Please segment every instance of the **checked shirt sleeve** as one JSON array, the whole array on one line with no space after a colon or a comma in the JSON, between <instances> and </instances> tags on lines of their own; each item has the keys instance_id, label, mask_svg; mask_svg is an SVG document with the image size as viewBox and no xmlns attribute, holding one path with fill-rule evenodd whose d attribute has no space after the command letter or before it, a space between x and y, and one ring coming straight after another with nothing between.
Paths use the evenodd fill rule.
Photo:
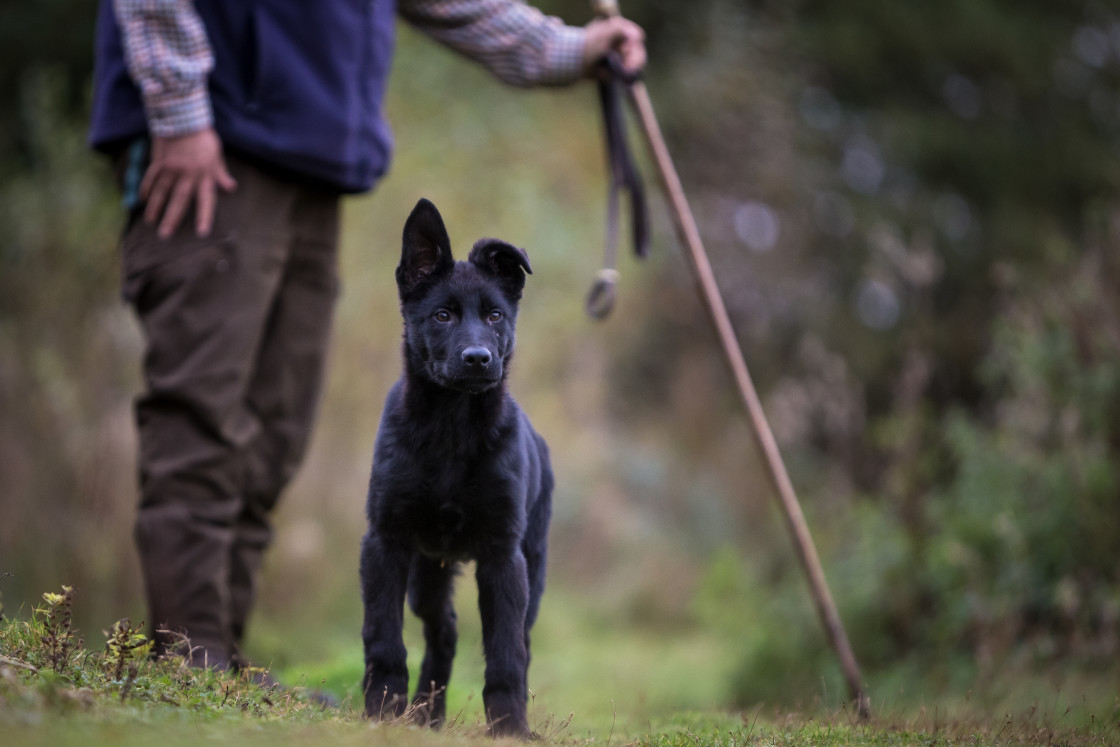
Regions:
<instances>
[{"instance_id":1,"label":"checked shirt sleeve","mask_svg":"<svg viewBox=\"0 0 1120 747\"><path fill-rule=\"evenodd\" d=\"M583 75L584 29L567 25L518 0L398 0L398 11L403 18L427 35L485 66L504 82L519 86L560 85L573 82Z\"/></svg>"},{"instance_id":2,"label":"checked shirt sleeve","mask_svg":"<svg viewBox=\"0 0 1120 747\"><path fill-rule=\"evenodd\" d=\"M213 67L213 57L204 27L190 0L113 0L129 73L140 89L151 134L162 137L181 136L210 127L213 119L207 88L207 77Z\"/></svg>"}]
</instances>

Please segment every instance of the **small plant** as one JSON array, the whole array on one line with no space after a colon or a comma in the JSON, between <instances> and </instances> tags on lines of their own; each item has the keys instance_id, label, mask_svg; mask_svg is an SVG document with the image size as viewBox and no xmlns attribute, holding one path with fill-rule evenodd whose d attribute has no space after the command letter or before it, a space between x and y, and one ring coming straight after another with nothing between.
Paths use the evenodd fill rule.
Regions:
<instances>
[{"instance_id":1,"label":"small plant","mask_svg":"<svg viewBox=\"0 0 1120 747\"><path fill-rule=\"evenodd\" d=\"M152 643L145 635L140 632L143 627L143 621L134 627L130 619L126 617L119 620L113 625L111 630L106 632L105 667L107 674L115 681L120 681L124 675L127 667L136 660L145 658L150 651Z\"/></svg>"},{"instance_id":2,"label":"small plant","mask_svg":"<svg viewBox=\"0 0 1120 747\"><path fill-rule=\"evenodd\" d=\"M76 633L72 627L72 608L74 589L69 586L62 586L62 594L47 592L42 595L47 606L34 610L40 616L43 626L40 639L47 662L56 672L61 673L70 665L83 644L82 639L76 637Z\"/></svg>"}]
</instances>

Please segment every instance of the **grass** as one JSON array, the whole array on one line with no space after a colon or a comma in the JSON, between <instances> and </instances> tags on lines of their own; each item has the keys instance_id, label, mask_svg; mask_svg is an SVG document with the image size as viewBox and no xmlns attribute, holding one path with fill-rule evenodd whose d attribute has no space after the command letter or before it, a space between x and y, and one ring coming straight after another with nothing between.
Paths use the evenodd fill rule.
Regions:
<instances>
[{"instance_id":1,"label":"grass","mask_svg":"<svg viewBox=\"0 0 1120 747\"><path fill-rule=\"evenodd\" d=\"M73 594L65 587L61 593L44 594L43 603L28 620L4 619L0 624L0 728L8 745L174 745L213 742L276 746L313 743L415 745L490 745L471 685L453 681L448 714L459 714L439 733L406 723L374 724L361 719L355 690L344 682L361 672L340 667L320 681L304 673L299 687L257 686L248 676L192 669L175 657L152 662L146 638L125 620L104 631L104 646L88 645L71 625ZM1120 699L1105 692L1095 702L1051 692L1048 699L1020 709L994 712L971 697L930 707L876 707L871 723L861 723L847 707L816 704L798 711L761 706L743 712L711 710L703 705L719 702L719 694L694 688L699 680L720 681L713 671L694 671L719 659L702 637L693 635L666 649L670 637L647 633L602 635L602 622L562 613L574 603L560 595L554 620L540 632L555 635L567 626L566 655L546 646L533 664L551 706L562 701L585 715L554 714L535 698L530 710L533 727L545 743L626 745L634 747L736 747L740 745L1016 745L1020 744L1109 745L1120 743ZM589 661L604 675L578 689L562 684ZM339 707L323 706L305 684L308 680L342 693ZM480 659L467 650L459 679L481 684ZM582 691L583 702L571 696Z\"/></svg>"},{"instance_id":2,"label":"grass","mask_svg":"<svg viewBox=\"0 0 1120 747\"><path fill-rule=\"evenodd\" d=\"M539 721L572 719L570 731L581 734L606 734L613 725L618 733L637 733L657 714L675 708L700 709L723 700L725 686L736 660L722 655L722 638L702 629L681 629L668 636L665 630L619 625L588 601L559 585L547 590L533 635L530 686L535 696L529 712ZM362 658L357 609L353 609L354 618L338 620L339 627L331 632L301 630L288 636L307 641L317 637L324 647L317 661L280 662L291 643L269 621L257 623L266 642L254 645L253 659L272 663L275 674L283 681L325 688L344 701L357 701ZM448 694L449 713L462 713L466 721L482 720L481 691L484 667L475 586L468 568L457 586L460 638ZM410 614L406 614L405 641L414 678L424 652L419 622Z\"/></svg>"}]
</instances>

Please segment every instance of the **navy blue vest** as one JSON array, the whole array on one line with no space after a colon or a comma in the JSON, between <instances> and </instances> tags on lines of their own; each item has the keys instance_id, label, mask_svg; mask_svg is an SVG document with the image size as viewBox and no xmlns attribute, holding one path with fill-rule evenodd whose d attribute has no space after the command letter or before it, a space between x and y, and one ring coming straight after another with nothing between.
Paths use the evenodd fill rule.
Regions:
<instances>
[{"instance_id":1,"label":"navy blue vest","mask_svg":"<svg viewBox=\"0 0 1120 747\"><path fill-rule=\"evenodd\" d=\"M382 104L394 43L395 0L196 0L195 5L204 23L216 64L208 82L217 132L227 147L247 157L326 183L345 192L367 191L387 169L393 143ZM147 131L141 97L125 66L119 32L109 0L102 0L98 19L93 109L89 141L97 149L112 153Z\"/></svg>"}]
</instances>

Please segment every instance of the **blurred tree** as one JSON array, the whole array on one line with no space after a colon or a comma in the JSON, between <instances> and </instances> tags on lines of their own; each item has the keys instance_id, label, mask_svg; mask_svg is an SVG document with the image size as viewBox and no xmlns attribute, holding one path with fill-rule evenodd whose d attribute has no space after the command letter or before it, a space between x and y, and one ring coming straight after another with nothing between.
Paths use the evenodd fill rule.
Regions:
<instances>
[{"instance_id":1,"label":"blurred tree","mask_svg":"<svg viewBox=\"0 0 1120 747\"><path fill-rule=\"evenodd\" d=\"M898 523L909 549L883 566L892 598L870 601L878 632L896 642L885 657L918 643L961 641L967 650L990 648L997 629L1014 639L1030 630L1060 637L1104 629L1115 648L1120 569L1110 548L1120 546L1120 522L1100 514L1116 497L1120 459L1120 325L1116 298L1120 211L1120 16L1108 3L992 0L902 3L882 1L727 2L693 8L643 4L643 12L664 16L651 29L704 17L702 30L685 38L655 99L749 358L797 480L819 514L862 494ZM674 360L716 359L703 315L686 302L691 282L673 265L643 308L645 323L615 362L616 397L630 418L678 402L685 366L653 365L671 349ZM943 574L947 545L964 548L1011 531L1031 551L983 551L969 568L969 582ZM709 449L738 409L724 407L720 393L692 386L688 397L706 403ZM1023 431L1024 411L1046 426ZM1070 598L1079 600L1077 625L1070 616ZM952 617L959 604L973 604L970 614ZM975 476L1003 473L994 485Z\"/></svg>"},{"instance_id":2,"label":"blurred tree","mask_svg":"<svg viewBox=\"0 0 1120 747\"><path fill-rule=\"evenodd\" d=\"M117 601L134 585L130 575L119 573L117 527L128 527L132 500L128 398L135 387L135 338L116 296L115 237L121 215L106 165L89 153L85 142L95 3L59 0L32 3L4 3L0 8L0 159L0 321L0 491L4 517L0 524L0 590L18 611L20 603L62 583L75 586L85 608L104 621L120 613Z\"/></svg>"},{"instance_id":3,"label":"blurred tree","mask_svg":"<svg viewBox=\"0 0 1120 747\"><path fill-rule=\"evenodd\" d=\"M92 34L97 4L81 0L41 0L34 3L9 2L0 7L0 99L13 103L21 101L35 85L34 77L41 70L48 69L61 79L60 103L69 115L75 118L84 117L89 79L92 68ZM15 157L23 157L25 166L30 154L27 144L29 124L20 106L11 104L0 110L0 160L9 174Z\"/></svg>"}]
</instances>

